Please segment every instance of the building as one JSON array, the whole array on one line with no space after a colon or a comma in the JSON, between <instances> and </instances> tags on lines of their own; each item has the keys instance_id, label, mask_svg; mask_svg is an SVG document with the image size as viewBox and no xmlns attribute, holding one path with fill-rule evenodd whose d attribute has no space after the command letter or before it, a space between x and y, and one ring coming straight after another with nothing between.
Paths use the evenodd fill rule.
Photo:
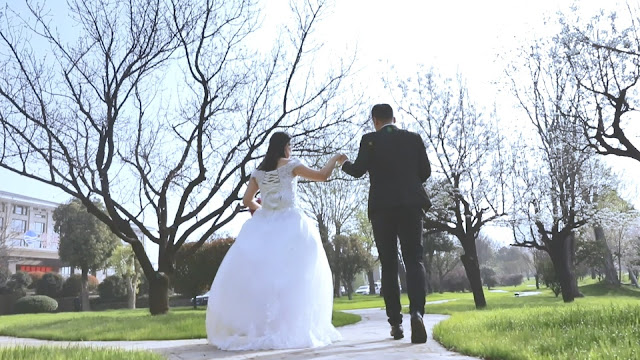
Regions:
<instances>
[{"instance_id":1,"label":"building","mask_svg":"<svg viewBox=\"0 0 640 360\"><path fill-rule=\"evenodd\" d=\"M66 277L73 273L70 267L59 259L58 251L60 240L59 236L54 230L53 211L61 204L3 191L0 191L0 242L4 241L8 250L8 262L10 274L18 271L31 272L56 272ZM147 251L155 268L158 268L155 260L157 256L157 245L148 240L138 228L134 226L134 231ZM95 274L101 281L105 276L113 274L113 269L106 269Z\"/></svg>"},{"instance_id":2,"label":"building","mask_svg":"<svg viewBox=\"0 0 640 360\"><path fill-rule=\"evenodd\" d=\"M9 269L12 274L18 271L33 272L37 271L48 272L52 271L57 272L66 265L60 261L58 254L59 236L54 230L53 212L59 204L54 202L34 198L22 195L0 191L0 241L3 240L8 250L9 260L8 258Z\"/></svg>"}]
</instances>

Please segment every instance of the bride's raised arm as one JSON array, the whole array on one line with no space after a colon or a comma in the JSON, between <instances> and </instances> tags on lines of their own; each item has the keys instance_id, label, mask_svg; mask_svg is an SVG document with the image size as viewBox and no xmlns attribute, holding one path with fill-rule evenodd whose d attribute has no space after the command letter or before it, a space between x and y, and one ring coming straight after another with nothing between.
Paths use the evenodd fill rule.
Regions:
<instances>
[{"instance_id":1,"label":"bride's raised arm","mask_svg":"<svg viewBox=\"0 0 640 360\"><path fill-rule=\"evenodd\" d=\"M322 169L318 170L313 169L306 166L302 164L293 169L293 174L304 178L312 181L316 181L320 182L327 181L336 165L336 164L341 165L347 158L347 156L343 154L336 154L330 159Z\"/></svg>"}]
</instances>

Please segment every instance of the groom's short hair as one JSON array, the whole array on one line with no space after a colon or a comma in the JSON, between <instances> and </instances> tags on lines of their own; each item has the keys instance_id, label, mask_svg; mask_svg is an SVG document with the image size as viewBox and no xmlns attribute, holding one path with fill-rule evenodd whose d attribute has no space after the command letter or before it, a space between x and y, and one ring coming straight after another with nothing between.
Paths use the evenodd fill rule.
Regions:
<instances>
[{"instance_id":1,"label":"groom's short hair","mask_svg":"<svg viewBox=\"0 0 640 360\"><path fill-rule=\"evenodd\" d=\"M387 121L392 119L393 117L393 112L392 107L388 104L377 104L375 105L374 105L371 112L372 118L374 118L378 120L379 121Z\"/></svg>"}]
</instances>

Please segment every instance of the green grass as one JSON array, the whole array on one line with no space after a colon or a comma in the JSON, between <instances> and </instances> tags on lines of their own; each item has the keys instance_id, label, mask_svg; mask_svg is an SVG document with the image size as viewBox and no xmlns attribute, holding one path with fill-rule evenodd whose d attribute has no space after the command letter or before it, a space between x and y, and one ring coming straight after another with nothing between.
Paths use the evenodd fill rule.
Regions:
<instances>
[{"instance_id":1,"label":"green grass","mask_svg":"<svg viewBox=\"0 0 640 360\"><path fill-rule=\"evenodd\" d=\"M339 327L356 323L360 321L361 320L361 316L356 314L347 313L343 312L335 311L334 310L332 318L332 322L335 327Z\"/></svg>"},{"instance_id":2,"label":"green grass","mask_svg":"<svg viewBox=\"0 0 640 360\"><path fill-rule=\"evenodd\" d=\"M585 297L576 299L573 303L565 304L546 289L538 296L516 297L512 294L486 293L488 307L483 310L475 312L472 299L463 299L449 303L427 306L429 312L447 313L452 314L451 318L440 323L434 329L434 337L449 349L469 355L492 359L640 359L640 291L628 287L614 288L592 283L580 288Z\"/></svg>"},{"instance_id":3,"label":"green grass","mask_svg":"<svg viewBox=\"0 0 640 360\"><path fill-rule=\"evenodd\" d=\"M205 323L205 309L173 308L168 314L159 316L151 316L147 309L127 310L116 310L100 312L37 314L2 316L0 323L0 335L53 340L64 340L75 341L98 340L108 341L115 340L166 340L206 338ZM360 316L338 312L334 312L333 317L334 326L342 326L360 321ZM100 331L95 331L98 326Z\"/></svg>"},{"instance_id":4,"label":"green grass","mask_svg":"<svg viewBox=\"0 0 640 360\"><path fill-rule=\"evenodd\" d=\"M376 295L363 295L353 294L352 299L350 301L346 295L339 298L334 299L334 310L338 311L359 309L374 308L384 308L385 306L383 297ZM455 299L468 297L472 300L471 293L445 293L441 294L435 293L427 295L427 301L435 301L449 299ZM408 306L409 302L407 294L401 294L401 304L404 306Z\"/></svg>"},{"instance_id":5,"label":"green grass","mask_svg":"<svg viewBox=\"0 0 640 360\"><path fill-rule=\"evenodd\" d=\"M334 298L334 310L340 311L347 310L359 309L372 308L381 308L385 307L383 298L380 296L374 296L353 294L353 299L349 300L347 296L343 296L339 298ZM408 303L408 299L405 293L404 295L403 293L402 298L403 303Z\"/></svg>"},{"instance_id":6,"label":"green grass","mask_svg":"<svg viewBox=\"0 0 640 360\"><path fill-rule=\"evenodd\" d=\"M160 355L149 352L141 351L131 351L115 349L101 349L81 347L69 347L65 348L52 346L41 346L37 347L27 346L12 347L0 348L0 360L85 360L89 359L94 360L120 360L124 359L131 360L162 360L165 358Z\"/></svg>"}]
</instances>

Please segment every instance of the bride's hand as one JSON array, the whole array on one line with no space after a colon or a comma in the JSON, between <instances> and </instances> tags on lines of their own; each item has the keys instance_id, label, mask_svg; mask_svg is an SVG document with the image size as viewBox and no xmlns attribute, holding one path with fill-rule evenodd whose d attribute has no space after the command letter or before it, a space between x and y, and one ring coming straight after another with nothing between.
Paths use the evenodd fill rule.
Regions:
<instances>
[{"instance_id":1,"label":"bride's hand","mask_svg":"<svg viewBox=\"0 0 640 360\"><path fill-rule=\"evenodd\" d=\"M348 157L344 154L337 154L336 157L336 164L338 165L342 165L346 160L347 162Z\"/></svg>"}]
</instances>

